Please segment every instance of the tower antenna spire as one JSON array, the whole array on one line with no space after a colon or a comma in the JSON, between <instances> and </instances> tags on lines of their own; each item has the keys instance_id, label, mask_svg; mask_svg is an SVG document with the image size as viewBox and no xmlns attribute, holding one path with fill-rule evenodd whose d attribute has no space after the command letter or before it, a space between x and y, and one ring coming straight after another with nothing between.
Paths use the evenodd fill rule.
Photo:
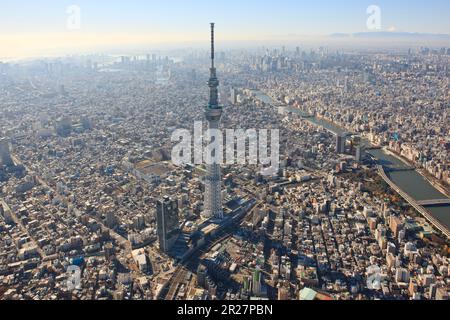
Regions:
<instances>
[{"instance_id":1,"label":"tower antenna spire","mask_svg":"<svg viewBox=\"0 0 450 320\"><path fill-rule=\"evenodd\" d=\"M214 108L218 108L218 90L219 82L217 78L215 64L215 58L214 37L214 31L215 23L211 23L211 59L210 78L208 82L208 85L210 89L210 94L209 107Z\"/></svg>"},{"instance_id":2,"label":"tower antenna spire","mask_svg":"<svg viewBox=\"0 0 450 320\"><path fill-rule=\"evenodd\" d=\"M215 51L214 42L214 31L215 23L213 23L209 24L211 25L211 67L214 68Z\"/></svg>"}]
</instances>

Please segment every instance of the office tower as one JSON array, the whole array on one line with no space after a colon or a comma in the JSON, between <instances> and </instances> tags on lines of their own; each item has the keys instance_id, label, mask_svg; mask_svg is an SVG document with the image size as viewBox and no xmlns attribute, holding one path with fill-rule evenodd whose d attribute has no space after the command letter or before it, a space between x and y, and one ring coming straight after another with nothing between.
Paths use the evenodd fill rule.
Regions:
<instances>
[{"instance_id":1,"label":"office tower","mask_svg":"<svg viewBox=\"0 0 450 320\"><path fill-rule=\"evenodd\" d=\"M242 289L244 293L248 293L251 292L252 288L252 278L249 276L244 276L243 279L243 289Z\"/></svg>"},{"instance_id":2,"label":"office tower","mask_svg":"<svg viewBox=\"0 0 450 320\"><path fill-rule=\"evenodd\" d=\"M209 217L213 217L217 219L223 219L223 214L221 192L221 177L220 164L216 163L207 164L207 173L205 179L205 216ZM219 129L219 125L222 114L222 108L218 102L218 90L219 82L216 75L216 69L214 63L214 23L211 23L211 60L210 77L208 84L210 90L209 103L205 111L205 116L208 122L209 129Z\"/></svg>"},{"instance_id":3,"label":"office tower","mask_svg":"<svg viewBox=\"0 0 450 320\"><path fill-rule=\"evenodd\" d=\"M410 280L410 272L408 269L404 268L397 268L396 270L395 277L395 281L398 283L408 283Z\"/></svg>"},{"instance_id":4,"label":"office tower","mask_svg":"<svg viewBox=\"0 0 450 320\"><path fill-rule=\"evenodd\" d=\"M345 137L341 135L337 135L336 138L336 152L339 154L344 154L345 152Z\"/></svg>"},{"instance_id":5,"label":"office tower","mask_svg":"<svg viewBox=\"0 0 450 320\"><path fill-rule=\"evenodd\" d=\"M364 148L362 144L361 139L360 137L355 137L353 141L353 143L355 147L355 161L359 163L362 161L364 154Z\"/></svg>"},{"instance_id":6,"label":"office tower","mask_svg":"<svg viewBox=\"0 0 450 320\"><path fill-rule=\"evenodd\" d=\"M136 230L143 230L145 226L145 219L143 215L141 214L134 217L133 221L133 225Z\"/></svg>"},{"instance_id":7,"label":"office tower","mask_svg":"<svg viewBox=\"0 0 450 320\"><path fill-rule=\"evenodd\" d=\"M11 157L9 142L10 141L6 138L2 138L1 140L0 138L0 157L2 164L8 166L13 165L13 161Z\"/></svg>"},{"instance_id":8,"label":"office tower","mask_svg":"<svg viewBox=\"0 0 450 320\"><path fill-rule=\"evenodd\" d=\"M260 295L262 291L261 286L262 288L262 274L260 269L258 268L254 271L253 275L253 279L252 284L253 294L258 295Z\"/></svg>"},{"instance_id":9,"label":"office tower","mask_svg":"<svg viewBox=\"0 0 450 320\"><path fill-rule=\"evenodd\" d=\"M168 253L172 247L175 243L179 235L180 231L179 227L178 204L176 200L173 200L168 197L165 197L157 202L157 233L161 252L162 251Z\"/></svg>"},{"instance_id":10,"label":"office tower","mask_svg":"<svg viewBox=\"0 0 450 320\"><path fill-rule=\"evenodd\" d=\"M231 88L230 95L230 101L232 105L236 105L237 103L237 90L235 88Z\"/></svg>"},{"instance_id":11,"label":"office tower","mask_svg":"<svg viewBox=\"0 0 450 320\"><path fill-rule=\"evenodd\" d=\"M356 162L360 163L362 160L364 154L363 147L361 145L357 145L356 148L356 153L355 158Z\"/></svg>"},{"instance_id":12,"label":"office tower","mask_svg":"<svg viewBox=\"0 0 450 320\"><path fill-rule=\"evenodd\" d=\"M206 286L207 270L206 266L200 264L197 270L197 285L203 288Z\"/></svg>"},{"instance_id":13,"label":"office tower","mask_svg":"<svg viewBox=\"0 0 450 320\"><path fill-rule=\"evenodd\" d=\"M110 209L112 211L108 211L106 214L106 225L107 227L112 229L116 226L117 220L113 211Z\"/></svg>"},{"instance_id":14,"label":"office tower","mask_svg":"<svg viewBox=\"0 0 450 320\"><path fill-rule=\"evenodd\" d=\"M0 200L0 215L3 216L4 221L8 224L10 224L14 223L11 210L7 204L2 200Z\"/></svg>"},{"instance_id":15,"label":"office tower","mask_svg":"<svg viewBox=\"0 0 450 320\"><path fill-rule=\"evenodd\" d=\"M391 216L390 222L390 226L391 230L394 235L395 239L396 238L398 237L401 230L403 229L404 225L401 220L397 217Z\"/></svg>"}]
</instances>

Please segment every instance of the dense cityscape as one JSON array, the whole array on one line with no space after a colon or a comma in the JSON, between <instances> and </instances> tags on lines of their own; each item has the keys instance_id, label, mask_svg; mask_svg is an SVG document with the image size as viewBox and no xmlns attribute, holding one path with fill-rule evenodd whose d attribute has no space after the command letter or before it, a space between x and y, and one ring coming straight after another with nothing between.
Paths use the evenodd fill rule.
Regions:
<instances>
[{"instance_id":1,"label":"dense cityscape","mask_svg":"<svg viewBox=\"0 0 450 320\"><path fill-rule=\"evenodd\" d=\"M404 44L388 47L294 44L257 46L239 49L222 45L215 35L223 30L211 23L202 48L144 50L134 54L78 54L12 60L0 58L0 300L82 300L263 301L450 300L450 46Z\"/></svg>"}]
</instances>

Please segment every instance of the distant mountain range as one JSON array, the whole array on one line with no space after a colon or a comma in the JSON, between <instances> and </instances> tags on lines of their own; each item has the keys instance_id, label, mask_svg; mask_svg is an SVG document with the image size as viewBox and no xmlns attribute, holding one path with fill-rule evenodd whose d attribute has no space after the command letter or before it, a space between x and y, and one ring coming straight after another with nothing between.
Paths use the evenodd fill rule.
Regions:
<instances>
[{"instance_id":1,"label":"distant mountain range","mask_svg":"<svg viewBox=\"0 0 450 320\"><path fill-rule=\"evenodd\" d=\"M345 33L339 33L331 34L330 37L335 38L339 38L370 39L394 39L417 40L446 40L450 41L450 34L437 34L419 33L397 32L362 32L358 33L351 33L353 34Z\"/></svg>"}]
</instances>

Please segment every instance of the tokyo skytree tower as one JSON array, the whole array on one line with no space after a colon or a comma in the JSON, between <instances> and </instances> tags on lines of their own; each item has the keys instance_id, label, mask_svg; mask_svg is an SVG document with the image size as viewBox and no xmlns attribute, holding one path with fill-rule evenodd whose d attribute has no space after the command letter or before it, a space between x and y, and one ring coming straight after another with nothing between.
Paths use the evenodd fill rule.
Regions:
<instances>
[{"instance_id":1,"label":"tokyo skytree tower","mask_svg":"<svg viewBox=\"0 0 450 320\"><path fill-rule=\"evenodd\" d=\"M223 219L222 197L221 192L221 171L220 164L216 163L207 164L207 173L205 179L205 193L204 214L208 217L213 217L217 219ZM219 82L217 78L215 65L214 62L215 57L214 48L214 23L211 23L211 60L210 77L208 84L210 91L209 103L205 110L205 116L208 122L209 129L219 129L219 125L223 110L218 101L218 90Z\"/></svg>"}]
</instances>

